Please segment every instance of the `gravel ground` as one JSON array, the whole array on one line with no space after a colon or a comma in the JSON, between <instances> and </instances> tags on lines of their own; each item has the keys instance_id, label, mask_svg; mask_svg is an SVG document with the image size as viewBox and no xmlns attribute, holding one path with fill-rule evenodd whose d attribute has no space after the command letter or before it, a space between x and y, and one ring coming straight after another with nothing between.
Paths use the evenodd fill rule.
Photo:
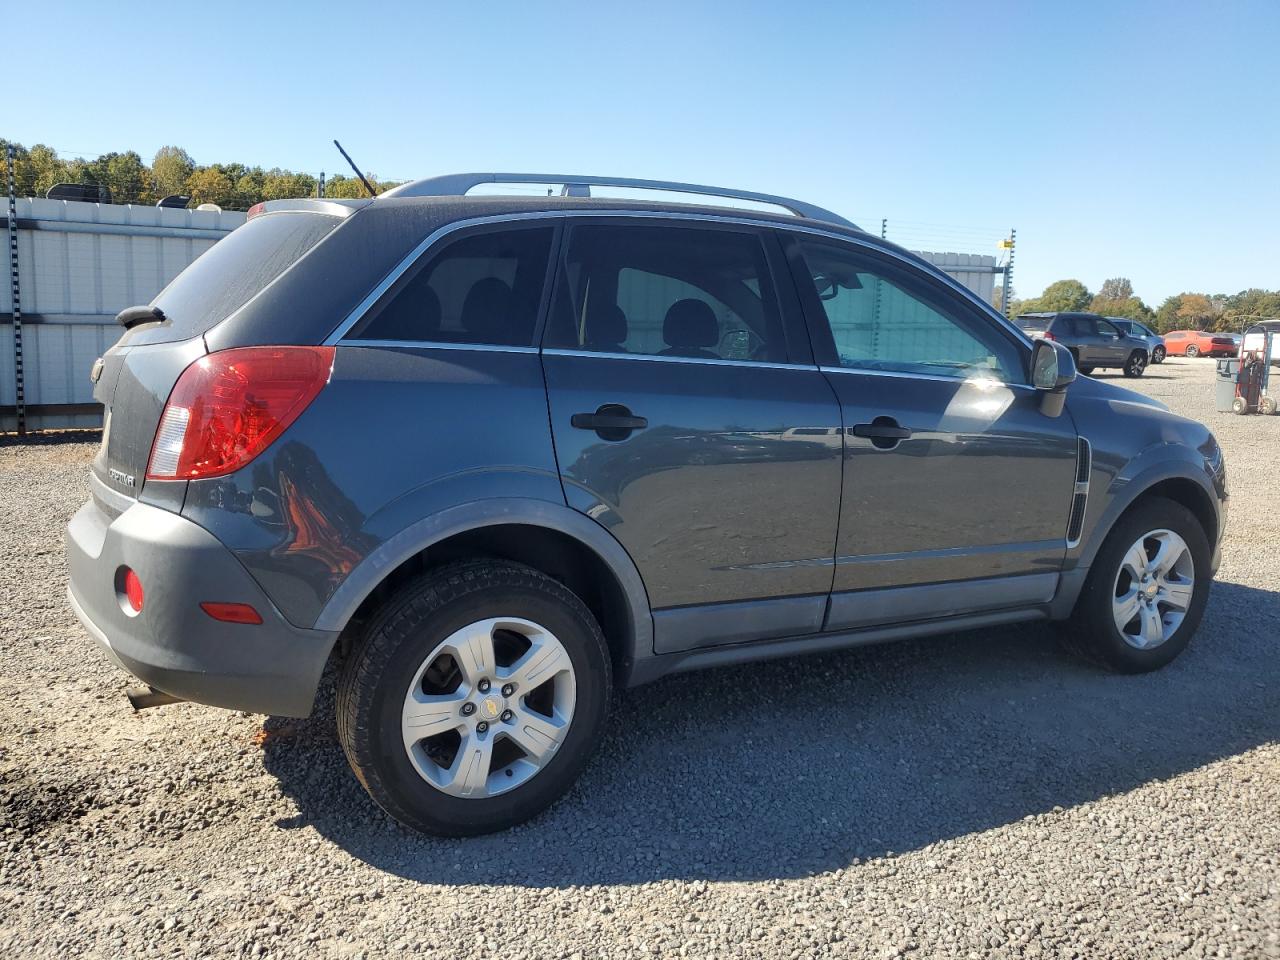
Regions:
<instances>
[{"instance_id":1,"label":"gravel ground","mask_svg":"<svg viewBox=\"0 0 1280 960\"><path fill-rule=\"evenodd\" d=\"M1212 362L1170 359L1136 386L1214 427L1227 452L1233 497L1225 560L1197 641L1170 669L1143 677L1108 676L1059 654L1048 628L1026 626L677 677L621 696L605 744L569 798L531 824L501 835L460 842L419 838L377 813L347 770L325 708L309 721L289 722L183 704L132 715L121 693L130 680L99 657L65 606L61 529L85 495L92 434L0 448L0 950L12 957L620 957L624 956L811 957L1280 957L1280 603L1273 572L1280 564L1275 458L1280 420L1212 412Z\"/></svg>"}]
</instances>

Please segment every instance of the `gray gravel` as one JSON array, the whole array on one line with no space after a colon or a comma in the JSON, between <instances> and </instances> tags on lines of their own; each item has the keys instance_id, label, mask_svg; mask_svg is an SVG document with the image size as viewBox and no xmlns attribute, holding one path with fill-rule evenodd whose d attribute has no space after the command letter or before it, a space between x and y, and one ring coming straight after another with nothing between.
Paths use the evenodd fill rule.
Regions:
<instances>
[{"instance_id":1,"label":"gray gravel","mask_svg":"<svg viewBox=\"0 0 1280 960\"><path fill-rule=\"evenodd\" d=\"M0 447L0 952L16 957L550 957L1280 957L1280 601L1274 571L1280 567L1279 420L1213 413L1210 362L1170 359L1136 386L1214 427L1228 454L1233 500L1224 564L1197 642L1170 669L1142 678L1108 676L1059 654L1048 628L1018 627L672 678L621 697L604 746L570 797L531 825L470 842L425 839L398 828L373 808L347 771L326 709L309 721L287 722L184 704L132 715L121 693L130 681L98 656L65 607L60 528L84 498L93 436Z\"/></svg>"}]
</instances>

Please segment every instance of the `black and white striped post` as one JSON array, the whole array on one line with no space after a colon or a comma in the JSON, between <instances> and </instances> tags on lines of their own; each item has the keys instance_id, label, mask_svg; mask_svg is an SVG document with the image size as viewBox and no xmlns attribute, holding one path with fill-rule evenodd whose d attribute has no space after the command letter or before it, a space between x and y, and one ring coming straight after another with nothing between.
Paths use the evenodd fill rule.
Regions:
<instances>
[{"instance_id":1,"label":"black and white striped post","mask_svg":"<svg viewBox=\"0 0 1280 960\"><path fill-rule=\"evenodd\" d=\"M15 383L15 405L17 432L21 436L26 434L25 412L25 395L20 298L18 240L16 209L15 153L13 144L7 144L6 154L7 166L9 256L11 279L13 342Z\"/></svg>"}]
</instances>

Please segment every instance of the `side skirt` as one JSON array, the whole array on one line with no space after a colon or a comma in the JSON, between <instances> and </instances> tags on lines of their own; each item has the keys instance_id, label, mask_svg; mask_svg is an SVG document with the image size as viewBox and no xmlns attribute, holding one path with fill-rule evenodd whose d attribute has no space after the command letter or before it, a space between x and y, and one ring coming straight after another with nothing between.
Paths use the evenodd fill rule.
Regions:
<instances>
[{"instance_id":1,"label":"side skirt","mask_svg":"<svg viewBox=\"0 0 1280 960\"><path fill-rule=\"evenodd\" d=\"M669 674L775 658L796 656L933 635L1020 622L1050 619L1044 605L1031 607L957 616L897 625L825 633L721 646L651 657L636 662L627 679L627 686L632 687L651 682Z\"/></svg>"}]
</instances>

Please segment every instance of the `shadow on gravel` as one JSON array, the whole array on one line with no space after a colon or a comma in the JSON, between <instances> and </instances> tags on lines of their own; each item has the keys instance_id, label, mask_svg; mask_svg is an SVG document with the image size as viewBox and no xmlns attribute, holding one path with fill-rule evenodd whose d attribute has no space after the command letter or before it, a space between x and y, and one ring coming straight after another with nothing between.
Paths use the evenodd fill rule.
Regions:
<instances>
[{"instance_id":1,"label":"shadow on gravel","mask_svg":"<svg viewBox=\"0 0 1280 960\"><path fill-rule=\"evenodd\" d=\"M17 446L56 446L69 444L95 443L100 442L102 435L101 429L77 429L32 433L21 437L15 433L0 433L0 447Z\"/></svg>"},{"instance_id":2,"label":"shadow on gravel","mask_svg":"<svg viewBox=\"0 0 1280 960\"><path fill-rule=\"evenodd\" d=\"M460 841L422 837L400 828L377 811L350 773L332 733L332 713L322 710L310 721L269 720L264 762L301 810L280 828L311 826L362 861L400 876L433 883L555 886L641 883L666 879L751 880L795 877L844 867L856 859L902 852L1139 787L1280 738L1280 660L1273 649L1280 630L1280 593L1219 582L1196 640L1182 657L1163 672L1135 677L1106 674L1060 654L1047 625L1009 628L674 677L620 697L604 745L570 796L540 818L508 833Z\"/></svg>"}]
</instances>

